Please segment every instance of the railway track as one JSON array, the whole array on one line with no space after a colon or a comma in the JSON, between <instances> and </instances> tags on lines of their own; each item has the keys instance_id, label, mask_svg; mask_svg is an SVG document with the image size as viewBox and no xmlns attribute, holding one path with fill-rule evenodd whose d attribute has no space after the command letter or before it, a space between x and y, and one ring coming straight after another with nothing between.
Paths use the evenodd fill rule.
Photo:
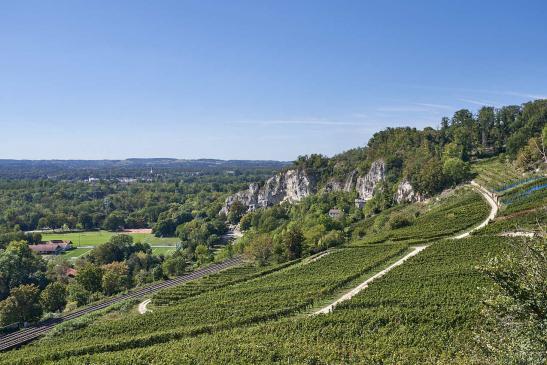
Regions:
<instances>
[{"instance_id":1,"label":"railway track","mask_svg":"<svg viewBox=\"0 0 547 365\"><path fill-rule=\"evenodd\" d=\"M215 273L227 268L241 264L243 260L242 257L238 256L216 264L213 264L205 268L197 270L189 274L185 275L131 291L126 294L71 312L59 318L48 320L31 327L25 328L16 332L0 336L0 351L8 350L20 346L33 340L45 334L49 331L56 325L62 322L74 319L128 299L140 298L146 295L151 294L163 289L171 287Z\"/></svg>"}]
</instances>

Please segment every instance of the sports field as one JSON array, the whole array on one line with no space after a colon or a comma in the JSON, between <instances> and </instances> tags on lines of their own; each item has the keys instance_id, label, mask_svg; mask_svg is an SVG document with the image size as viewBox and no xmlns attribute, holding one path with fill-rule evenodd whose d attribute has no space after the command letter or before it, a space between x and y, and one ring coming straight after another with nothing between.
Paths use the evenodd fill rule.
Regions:
<instances>
[{"instance_id":1,"label":"sports field","mask_svg":"<svg viewBox=\"0 0 547 365\"><path fill-rule=\"evenodd\" d=\"M71 232L67 233L42 233L42 240L46 241L54 239L66 240L70 240L75 247L82 246L93 246L107 242L111 237L121 233L117 232L112 232L102 230L98 231ZM170 237L164 238L156 237L150 233L122 233L132 236L135 242L145 242L154 245L176 245L180 240L176 237Z\"/></svg>"}]
</instances>

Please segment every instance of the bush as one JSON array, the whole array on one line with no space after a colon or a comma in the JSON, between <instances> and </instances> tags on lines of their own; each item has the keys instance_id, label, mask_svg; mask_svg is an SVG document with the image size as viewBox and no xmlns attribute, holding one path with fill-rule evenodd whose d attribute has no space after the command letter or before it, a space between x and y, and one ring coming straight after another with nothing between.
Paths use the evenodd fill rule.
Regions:
<instances>
[{"instance_id":1,"label":"bush","mask_svg":"<svg viewBox=\"0 0 547 365\"><path fill-rule=\"evenodd\" d=\"M400 212L394 212L396 213L392 213L390 217L388 222L389 226L391 229L395 229L404 227L412 225L414 222L414 216L408 213Z\"/></svg>"}]
</instances>

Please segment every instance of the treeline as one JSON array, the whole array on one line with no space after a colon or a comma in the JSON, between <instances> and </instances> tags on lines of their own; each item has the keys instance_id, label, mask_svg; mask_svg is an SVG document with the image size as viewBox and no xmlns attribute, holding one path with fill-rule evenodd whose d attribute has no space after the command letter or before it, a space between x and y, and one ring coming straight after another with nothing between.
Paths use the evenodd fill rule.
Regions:
<instances>
[{"instance_id":1,"label":"treeline","mask_svg":"<svg viewBox=\"0 0 547 365\"><path fill-rule=\"evenodd\" d=\"M240 189L252 181L260 180L273 173L273 169L258 173L207 175L199 175L166 181L123 183L117 181L103 180L92 183L77 181L35 180L0 180L0 231L51 229L80 229L87 230L100 228L113 231L123 228L151 228L155 226L162 213L172 209L172 204L177 204L194 217L216 216L225 197L229 193ZM162 235L173 235L176 227L165 232L159 224L158 231Z\"/></svg>"},{"instance_id":2,"label":"treeline","mask_svg":"<svg viewBox=\"0 0 547 365\"><path fill-rule=\"evenodd\" d=\"M113 180L124 178L144 179L150 181L164 181L198 175L221 175L226 173L235 174L259 174L278 169L286 165L286 162L276 161L232 160L201 159L197 160L182 160L163 158L134 158L125 160L18 160L0 159L0 178L19 179L35 179L78 180L86 180L90 177L98 179Z\"/></svg>"},{"instance_id":3,"label":"treeline","mask_svg":"<svg viewBox=\"0 0 547 365\"><path fill-rule=\"evenodd\" d=\"M131 236L120 234L112 237L107 243L97 246L87 255L72 264L61 256L48 261L30 250L27 241L11 241L4 250L0 249L0 327L17 323L34 322L40 319L43 314L67 311L127 290L133 287L169 277L183 274L191 264L187 255L179 251L168 257L152 255L151 247L147 243L134 242Z\"/></svg>"},{"instance_id":4,"label":"treeline","mask_svg":"<svg viewBox=\"0 0 547 365\"><path fill-rule=\"evenodd\" d=\"M508 106L500 108L484 107L474 114L467 109L457 110L451 118L442 118L439 129L427 128L420 130L413 128L389 128L373 135L366 147L353 149L330 158L319 155L301 156L295 161L294 166L305 169L323 184L333 177L342 180L355 169L361 174L365 174L374 160L383 159L387 167L386 184L381 190L391 197L396 184L405 178L409 180L417 192L427 196L471 178L467 162L503 154L507 158L515 162L515 167L524 170L535 168L546 162L547 131L545 127L547 122L547 100L538 100L518 106Z\"/></svg>"}]
</instances>

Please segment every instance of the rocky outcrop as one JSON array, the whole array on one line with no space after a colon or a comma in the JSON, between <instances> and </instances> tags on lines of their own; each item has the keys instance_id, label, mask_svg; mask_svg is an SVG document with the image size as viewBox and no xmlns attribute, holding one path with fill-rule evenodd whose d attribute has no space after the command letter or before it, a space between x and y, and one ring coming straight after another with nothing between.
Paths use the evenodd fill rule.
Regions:
<instances>
[{"instance_id":1,"label":"rocky outcrop","mask_svg":"<svg viewBox=\"0 0 547 365\"><path fill-rule=\"evenodd\" d=\"M334 178L330 178L325 185L324 190L326 192L333 192L340 191L349 192L353 191L355 184L356 177L357 171L353 170L344 180Z\"/></svg>"},{"instance_id":2,"label":"rocky outcrop","mask_svg":"<svg viewBox=\"0 0 547 365\"><path fill-rule=\"evenodd\" d=\"M384 179L385 175L385 162L382 160L375 160L372 164L370 169L366 175L362 177L358 177L356 183L356 189L358 193L360 198L364 200L368 200L372 198L377 184Z\"/></svg>"},{"instance_id":3,"label":"rocky outcrop","mask_svg":"<svg viewBox=\"0 0 547 365\"><path fill-rule=\"evenodd\" d=\"M405 203L409 203L423 200L423 196L415 191L412 186L408 179L404 179L398 186L395 196L395 200L398 204Z\"/></svg>"},{"instance_id":4,"label":"rocky outcrop","mask_svg":"<svg viewBox=\"0 0 547 365\"><path fill-rule=\"evenodd\" d=\"M221 213L227 214L231 206L237 201L247 206L249 210L253 210L257 208L271 206L286 201L292 203L300 201L303 198L314 193L318 190L316 179L308 174L303 169L292 169L277 174L268 179L263 186L259 187L257 183L250 184L248 189L237 193L227 198L220 212ZM366 175L359 177L356 170L352 171L345 179L330 178L324 186L324 191L330 192L337 191L343 191L350 192L355 190L358 192L360 199L367 200L373 197L377 184L385 178L385 164L383 160L376 160L372 164L370 169Z\"/></svg>"},{"instance_id":5,"label":"rocky outcrop","mask_svg":"<svg viewBox=\"0 0 547 365\"><path fill-rule=\"evenodd\" d=\"M240 191L230 196L226 199L225 203L220 212L220 214L227 214L230 208L236 201L240 202L251 209L253 209L258 205L258 201L259 185L256 183L251 183L247 190Z\"/></svg>"},{"instance_id":6,"label":"rocky outcrop","mask_svg":"<svg viewBox=\"0 0 547 365\"><path fill-rule=\"evenodd\" d=\"M293 169L275 175L268 179L262 187L255 183L250 184L248 189L237 193L228 197L220 212L221 213L227 214L231 206L237 201L247 206L249 210L253 210L257 208L271 206L286 201L291 203L299 201L303 198L315 192L315 186L314 179L307 175L303 170L297 169Z\"/></svg>"}]
</instances>

